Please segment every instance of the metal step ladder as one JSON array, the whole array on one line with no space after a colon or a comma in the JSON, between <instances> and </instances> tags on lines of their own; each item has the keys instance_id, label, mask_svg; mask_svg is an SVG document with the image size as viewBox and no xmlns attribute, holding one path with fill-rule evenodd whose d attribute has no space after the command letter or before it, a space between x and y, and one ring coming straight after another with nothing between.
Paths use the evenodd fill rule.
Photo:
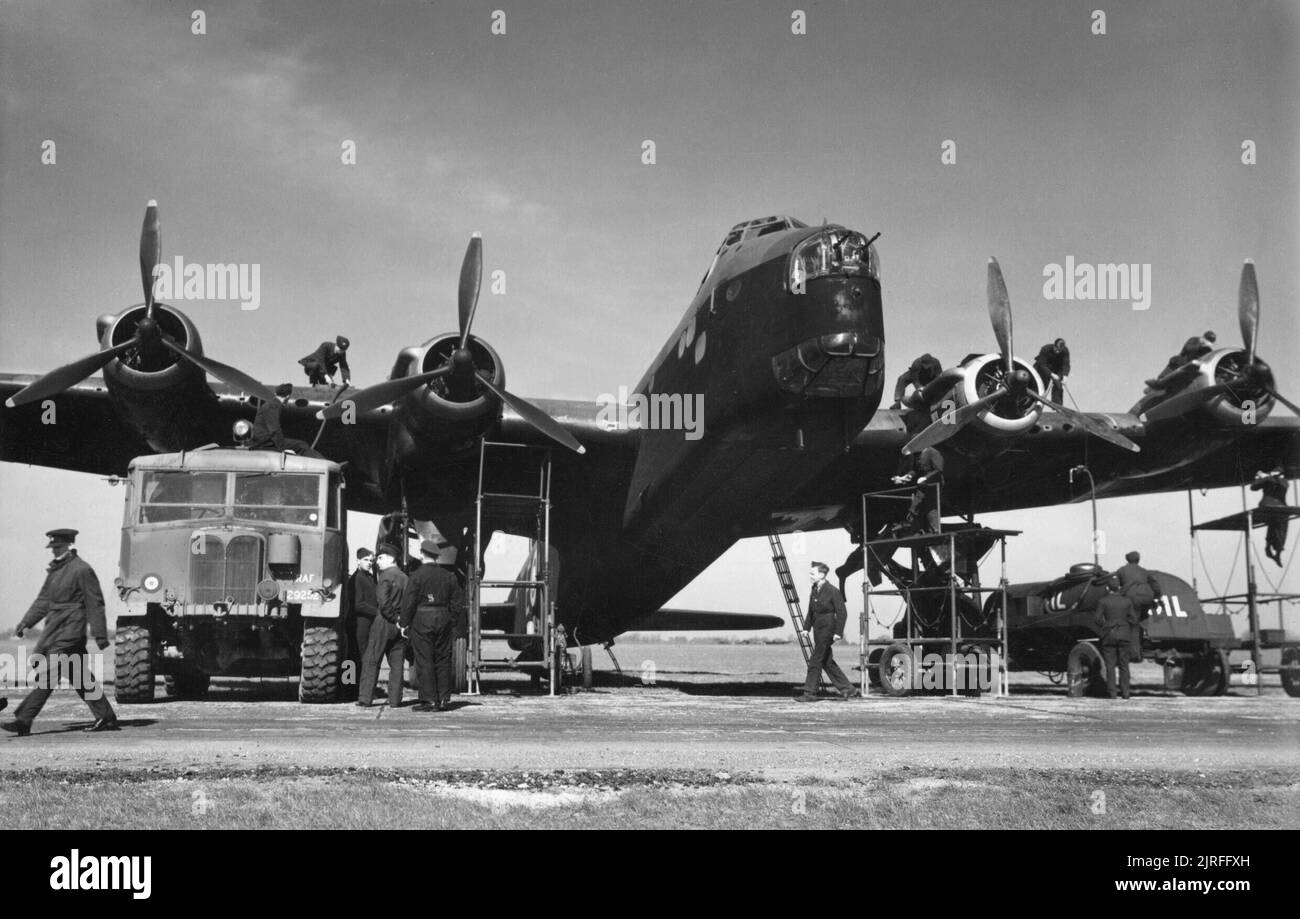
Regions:
<instances>
[{"instance_id":1,"label":"metal step ladder","mask_svg":"<svg viewBox=\"0 0 1300 919\"><path fill-rule=\"evenodd\" d=\"M779 535L770 532L768 539L772 554L772 561L781 586L788 613L806 666L813 650L811 637L804 631L800 597L792 577Z\"/></svg>"},{"instance_id":2,"label":"metal step ladder","mask_svg":"<svg viewBox=\"0 0 1300 919\"><path fill-rule=\"evenodd\" d=\"M550 522L551 454L549 447L490 441L483 437L480 446L473 557L469 560L467 581L469 632L467 660L469 695L481 694L481 674L493 671L529 672L548 681L549 695L556 695L562 673L557 665L563 641L556 619L549 536ZM479 563L484 556L485 541L496 528L515 533L527 532L531 545L526 574L513 580L485 579L485 567ZM483 589L509 588L512 595L530 611L525 618L532 631L483 630ZM538 458L534 491L525 492L492 489L487 480L491 473L503 474L489 459L489 455L502 456L514 453L504 460L504 469L512 474L512 483L504 487L519 489L521 481L532 476L521 472L521 457ZM540 646L540 657L525 660L523 652L514 657L487 657L484 653L484 640Z\"/></svg>"}]
</instances>

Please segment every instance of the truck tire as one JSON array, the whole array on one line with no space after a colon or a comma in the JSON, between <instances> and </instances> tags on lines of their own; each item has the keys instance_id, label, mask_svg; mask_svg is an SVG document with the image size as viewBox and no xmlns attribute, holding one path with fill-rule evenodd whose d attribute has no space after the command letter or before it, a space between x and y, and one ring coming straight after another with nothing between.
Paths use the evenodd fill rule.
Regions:
<instances>
[{"instance_id":1,"label":"truck tire","mask_svg":"<svg viewBox=\"0 0 1300 919\"><path fill-rule=\"evenodd\" d=\"M1300 697L1300 648L1288 648L1282 653L1280 675L1282 686L1287 695L1291 697Z\"/></svg>"},{"instance_id":2,"label":"truck tire","mask_svg":"<svg viewBox=\"0 0 1300 919\"><path fill-rule=\"evenodd\" d=\"M146 626L124 626L116 629L114 654L115 670L114 697L118 703L145 703L154 701L155 692L150 631Z\"/></svg>"},{"instance_id":3,"label":"truck tire","mask_svg":"<svg viewBox=\"0 0 1300 919\"><path fill-rule=\"evenodd\" d=\"M318 704L338 701L342 696L340 676L345 655L338 630L333 627L308 627L304 629L301 653L301 674L299 688L299 701L308 704Z\"/></svg>"},{"instance_id":4,"label":"truck tire","mask_svg":"<svg viewBox=\"0 0 1300 919\"><path fill-rule=\"evenodd\" d=\"M913 690L915 660L908 645L901 643L894 643L887 647L880 656L877 670L881 687L886 694L897 697L908 696Z\"/></svg>"},{"instance_id":5,"label":"truck tire","mask_svg":"<svg viewBox=\"0 0 1300 919\"><path fill-rule=\"evenodd\" d=\"M1202 656L1197 657L1187 663L1185 667L1182 690L1185 695L1194 697L1220 695L1226 692L1230 676L1230 671L1226 651L1210 649Z\"/></svg>"},{"instance_id":6,"label":"truck tire","mask_svg":"<svg viewBox=\"0 0 1300 919\"><path fill-rule=\"evenodd\" d=\"M210 685L210 675L201 671L191 671L164 676L164 685L167 696L171 698L182 699L197 699L206 696Z\"/></svg>"},{"instance_id":7,"label":"truck tire","mask_svg":"<svg viewBox=\"0 0 1300 919\"><path fill-rule=\"evenodd\" d=\"M1075 644L1068 655L1066 672L1068 695L1073 698L1079 698L1086 695L1099 696L1106 694L1106 687L1103 658L1095 644L1081 641Z\"/></svg>"},{"instance_id":8,"label":"truck tire","mask_svg":"<svg viewBox=\"0 0 1300 919\"><path fill-rule=\"evenodd\" d=\"M468 692L468 674L467 670L468 662L468 643L466 637L458 637L454 640L453 651L453 693L462 694Z\"/></svg>"}]
</instances>

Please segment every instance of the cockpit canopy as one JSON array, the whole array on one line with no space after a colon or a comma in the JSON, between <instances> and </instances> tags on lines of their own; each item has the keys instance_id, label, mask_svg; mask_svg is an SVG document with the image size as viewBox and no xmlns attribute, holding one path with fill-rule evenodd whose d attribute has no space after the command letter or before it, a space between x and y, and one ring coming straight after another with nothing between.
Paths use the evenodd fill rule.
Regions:
<instances>
[{"instance_id":1,"label":"cockpit canopy","mask_svg":"<svg viewBox=\"0 0 1300 919\"><path fill-rule=\"evenodd\" d=\"M746 241L791 229L808 228L807 224L795 218L782 215L775 215L742 222L737 224L730 229L716 251L715 256L701 281L702 286L713 272L723 255Z\"/></svg>"}]
</instances>

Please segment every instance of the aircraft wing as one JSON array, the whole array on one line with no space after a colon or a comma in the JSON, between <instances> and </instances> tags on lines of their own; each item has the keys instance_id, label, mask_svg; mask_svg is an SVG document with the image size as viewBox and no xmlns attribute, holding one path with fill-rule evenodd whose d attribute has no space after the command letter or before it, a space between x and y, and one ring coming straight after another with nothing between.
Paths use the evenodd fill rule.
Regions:
<instances>
[{"instance_id":1,"label":"aircraft wing","mask_svg":"<svg viewBox=\"0 0 1300 919\"><path fill-rule=\"evenodd\" d=\"M1137 454L1096 439L1055 413L1045 412L1031 431L984 452L962 453L946 443L940 448L947 461L941 499L943 515L1004 511L1088 501L1090 492L1087 475L1077 473L1071 482L1070 470L1085 464L1093 478L1098 498L1234 486L1246 483L1267 463L1282 463L1288 478L1300 478L1300 419L1272 415L1257 424L1227 428L1198 417L1151 425L1128 413L1086 413L1107 423L1141 447ZM855 439L848 451L815 483L795 494L788 505L772 515L771 525L779 532L810 531L839 527L860 519L863 493L892 488L891 477L899 473L901 448L911 438L901 412L881 409Z\"/></svg>"},{"instance_id":2,"label":"aircraft wing","mask_svg":"<svg viewBox=\"0 0 1300 919\"><path fill-rule=\"evenodd\" d=\"M788 620L779 615L663 608L633 626L636 631L702 631L757 630L778 628L788 624Z\"/></svg>"},{"instance_id":3,"label":"aircraft wing","mask_svg":"<svg viewBox=\"0 0 1300 919\"><path fill-rule=\"evenodd\" d=\"M129 461L139 455L154 452L138 431L118 416L107 389L101 379L87 379L51 400L16 409L2 407L4 401L37 378L30 375L0 374L0 460L105 475L125 475Z\"/></svg>"}]
</instances>

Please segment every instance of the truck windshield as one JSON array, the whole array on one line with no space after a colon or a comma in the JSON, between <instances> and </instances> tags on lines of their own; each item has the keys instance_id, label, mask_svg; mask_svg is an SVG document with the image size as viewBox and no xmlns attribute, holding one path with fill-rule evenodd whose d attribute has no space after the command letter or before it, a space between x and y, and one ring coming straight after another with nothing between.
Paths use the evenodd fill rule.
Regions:
<instances>
[{"instance_id":1,"label":"truck windshield","mask_svg":"<svg viewBox=\"0 0 1300 919\"><path fill-rule=\"evenodd\" d=\"M322 478L316 475L304 474L235 474L234 512L236 517L248 519L315 527L320 525L320 493Z\"/></svg>"},{"instance_id":2,"label":"truck windshield","mask_svg":"<svg viewBox=\"0 0 1300 919\"><path fill-rule=\"evenodd\" d=\"M153 523L223 517L225 512L226 498L226 473L196 473L172 471L146 471L143 476L140 494L140 523Z\"/></svg>"}]
</instances>

